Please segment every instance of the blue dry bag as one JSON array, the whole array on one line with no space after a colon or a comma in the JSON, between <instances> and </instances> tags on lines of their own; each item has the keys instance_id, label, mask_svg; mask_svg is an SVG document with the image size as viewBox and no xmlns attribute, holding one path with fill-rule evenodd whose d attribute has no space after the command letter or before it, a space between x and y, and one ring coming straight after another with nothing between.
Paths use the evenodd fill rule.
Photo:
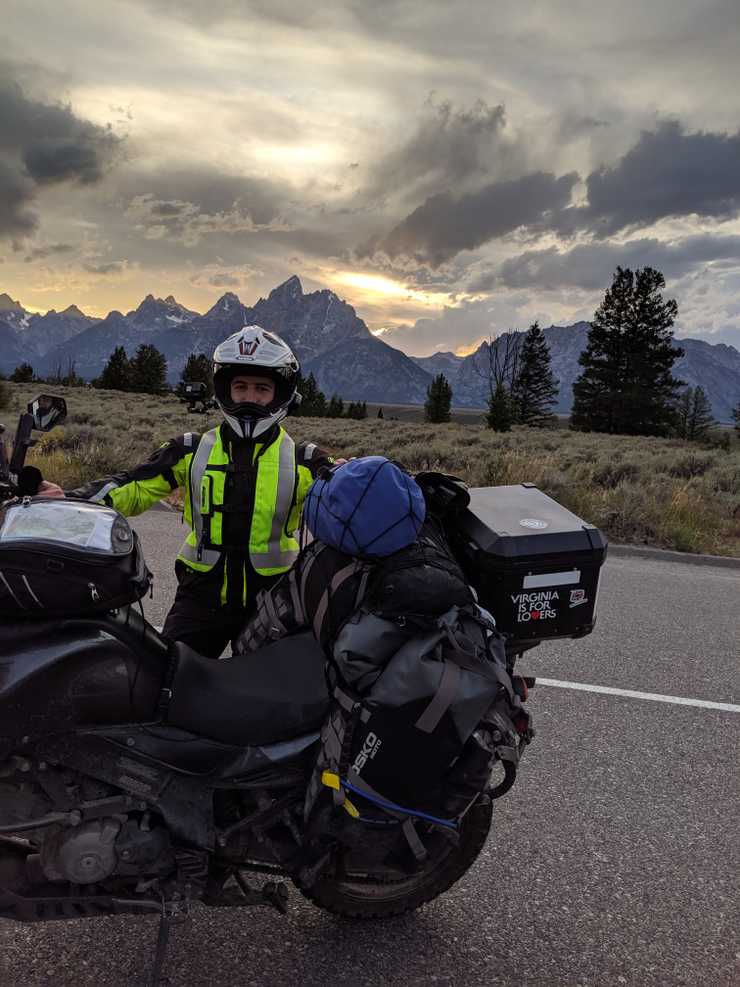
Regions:
<instances>
[{"instance_id":1,"label":"blue dry bag","mask_svg":"<svg viewBox=\"0 0 740 987\"><path fill-rule=\"evenodd\" d=\"M334 469L328 477L316 480L308 491L303 510L304 522L313 537L348 555L371 557L385 557L405 548L415 540L425 518L425 501L421 490L413 478L385 457L371 456L355 459Z\"/></svg>"}]
</instances>

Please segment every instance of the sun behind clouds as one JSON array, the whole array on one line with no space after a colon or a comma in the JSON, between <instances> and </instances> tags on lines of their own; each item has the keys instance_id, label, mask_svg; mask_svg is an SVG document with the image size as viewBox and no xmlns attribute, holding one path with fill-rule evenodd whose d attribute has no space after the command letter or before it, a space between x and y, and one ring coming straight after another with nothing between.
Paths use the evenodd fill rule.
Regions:
<instances>
[{"instance_id":1,"label":"sun behind clouds","mask_svg":"<svg viewBox=\"0 0 740 987\"><path fill-rule=\"evenodd\" d=\"M436 291L426 291L410 288L403 284L387 277L359 272L343 271L334 275L332 279L337 284L356 289L371 302L383 299L405 299L435 309L451 303L451 298L448 293Z\"/></svg>"}]
</instances>

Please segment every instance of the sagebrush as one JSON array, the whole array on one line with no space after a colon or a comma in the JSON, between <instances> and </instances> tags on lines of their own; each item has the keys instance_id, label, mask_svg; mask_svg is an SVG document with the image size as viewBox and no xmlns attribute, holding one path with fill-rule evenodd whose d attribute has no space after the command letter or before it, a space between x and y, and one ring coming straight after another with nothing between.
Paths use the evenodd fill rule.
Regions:
<instances>
[{"instance_id":1,"label":"sagebrush","mask_svg":"<svg viewBox=\"0 0 740 987\"><path fill-rule=\"evenodd\" d=\"M494 433L481 424L433 424L373 418L365 420L289 418L286 425L293 438L314 441L340 456L382 454L402 462L409 470L436 469L458 475L473 487L531 482L584 519L600 527L614 542L646 544L689 552L740 556L740 444L729 430L714 433L704 445L677 439L635 437L516 427L509 433ZM54 388L69 402L68 422L41 437L28 456L46 475L68 489L95 477L117 472L146 459L159 444L186 431L201 432L221 422L219 412L191 416L176 398L98 390ZM7 384L12 398L3 416L7 425L39 388L32 385Z\"/></svg>"}]
</instances>

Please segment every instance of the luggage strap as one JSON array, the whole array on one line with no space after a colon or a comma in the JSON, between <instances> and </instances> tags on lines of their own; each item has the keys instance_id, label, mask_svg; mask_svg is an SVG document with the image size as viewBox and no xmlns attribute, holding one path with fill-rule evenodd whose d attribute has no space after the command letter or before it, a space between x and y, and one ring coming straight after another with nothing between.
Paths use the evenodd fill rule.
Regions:
<instances>
[{"instance_id":1,"label":"luggage strap","mask_svg":"<svg viewBox=\"0 0 740 987\"><path fill-rule=\"evenodd\" d=\"M426 733L432 733L437 727L440 721L456 697L461 674L460 667L453 662L444 659L442 673L439 685L429 704L414 724L416 728Z\"/></svg>"},{"instance_id":2,"label":"luggage strap","mask_svg":"<svg viewBox=\"0 0 740 987\"><path fill-rule=\"evenodd\" d=\"M360 573L361 577L355 600L355 610L359 607L364 597L371 569L368 564L358 559L354 559L336 573L322 595L313 617L313 630L315 638L321 643L323 627L332 594L336 593L348 580Z\"/></svg>"}]
</instances>

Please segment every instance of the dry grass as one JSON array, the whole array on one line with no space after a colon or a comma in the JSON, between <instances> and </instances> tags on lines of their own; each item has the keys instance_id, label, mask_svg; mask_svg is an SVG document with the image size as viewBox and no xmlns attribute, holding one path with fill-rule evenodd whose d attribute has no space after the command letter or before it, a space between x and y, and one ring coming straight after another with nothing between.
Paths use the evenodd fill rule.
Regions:
<instances>
[{"instance_id":1,"label":"dry grass","mask_svg":"<svg viewBox=\"0 0 740 987\"><path fill-rule=\"evenodd\" d=\"M517 429L508 434L495 434L481 425L452 423L441 426L371 418L361 421L296 418L288 421L288 429L295 439L311 439L338 455L383 454L403 462L410 470L437 469L459 475L472 486L481 486L532 482L582 518L601 527L614 542L649 544L681 551L740 556L740 444L726 432L730 447L690 444L685 441L574 433L564 429L547 430ZM43 436L28 458L39 465L46 476L69 488L94 477L118 471L147 458L157 445L184 431L202 431L219 422L219 414L189 415L176 399L91 390L55 388L68 400L70 414L66 424ZM40 388L27 385L11 385L11 409L17 410ZM6 410L3 419L10 425L14 416Z\"/></svg>"}]
</instances>

